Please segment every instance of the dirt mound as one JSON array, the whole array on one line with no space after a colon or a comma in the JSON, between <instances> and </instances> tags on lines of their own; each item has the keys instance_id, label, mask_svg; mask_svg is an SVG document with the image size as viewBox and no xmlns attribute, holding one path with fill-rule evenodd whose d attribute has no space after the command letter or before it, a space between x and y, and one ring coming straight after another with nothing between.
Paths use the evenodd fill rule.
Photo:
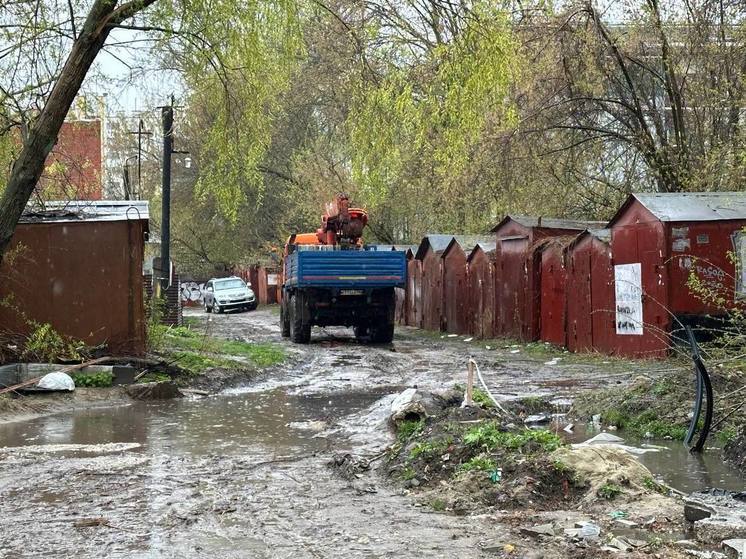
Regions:
<instances>
[{"instance_id":1,"label":"dirt mound","mask_svg":"<svg viewBox=\"0 0 746 559\"><path fill-rule=\"evenodd\" d=\"M620 448L608 445L596 445L592 446L562 447L553 453L554 459L572 469L583 486L587 488L587 494L584 500L593 500L598 497L607 498L618 491L631 495L645 493L653 478L651 472L628 452Z\"/></svg>"}]
</instances>

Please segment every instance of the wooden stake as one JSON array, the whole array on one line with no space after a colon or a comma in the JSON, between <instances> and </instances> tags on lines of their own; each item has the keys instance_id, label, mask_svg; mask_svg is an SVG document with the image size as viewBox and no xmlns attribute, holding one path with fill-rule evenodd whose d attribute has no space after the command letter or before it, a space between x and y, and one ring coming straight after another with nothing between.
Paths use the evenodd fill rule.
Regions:
<instances>
[{"instance_id":1,"label":"wooden stake","mask_svg":"<svg viewBox=\"0 0 746 559\"><path fill-rule=\"evenodd\" d=\"M474 364L470 359L468 362L468 369L467 380L466 393L465 406L473 406L473 397L474 375Z\"/></svg>"}]
</instances>

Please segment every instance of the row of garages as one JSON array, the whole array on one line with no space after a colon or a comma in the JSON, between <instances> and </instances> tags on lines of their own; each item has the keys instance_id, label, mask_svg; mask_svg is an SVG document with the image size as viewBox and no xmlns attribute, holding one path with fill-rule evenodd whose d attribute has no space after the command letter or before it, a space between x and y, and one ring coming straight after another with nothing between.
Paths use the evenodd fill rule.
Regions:
<instances>
[{"instance_id":1,"label":"row of garages","mask_svg":"<svg viewBox=\"0 0 746 559\"><path fill-rule=\"evenodd\" d=\"M742 230L746 224L746 193L718 193L632 194L608 223L511 216L504 218L487 236L429 235L409 252L408 281L399 309L399 322L420 328L485 338L503 337L531 341L542 340L576 351L597 351L608 354L637 357L658 357L666 354L685 323L703 327L745 298L744 273L740 264L746 253Z\"/></svg>"}]
</instances>

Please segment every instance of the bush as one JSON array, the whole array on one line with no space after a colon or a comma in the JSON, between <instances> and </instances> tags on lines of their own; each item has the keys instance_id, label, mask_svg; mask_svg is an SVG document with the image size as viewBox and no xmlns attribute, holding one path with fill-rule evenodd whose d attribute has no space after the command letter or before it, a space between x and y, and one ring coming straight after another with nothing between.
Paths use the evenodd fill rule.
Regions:
<instances>
[{"instance_id":1,"label":"bush","mask_svg":"<svg viewBox=\"0 0 746 559\"><path fill-rule=\"evenodd\" d=\"M82 360L82 352L86 346L81 342L66 338L60 334L48 323L40 324L32 321L33 330L24 343L24 349L22 354L23 358L46 362L71 361L78 361Z\"/></svg>"},{"instance_id":2,"label":"bush","mask_svg":"<svg viewBox=\"0 0 746 559\"><path fill-rule=\"evenodd\" d=\"M77 388L78 387L95 387L100 388L112 386L114 376L112 373L108 372L86 373L79 372L70 374Z\"/></svg>"}]
</instances>

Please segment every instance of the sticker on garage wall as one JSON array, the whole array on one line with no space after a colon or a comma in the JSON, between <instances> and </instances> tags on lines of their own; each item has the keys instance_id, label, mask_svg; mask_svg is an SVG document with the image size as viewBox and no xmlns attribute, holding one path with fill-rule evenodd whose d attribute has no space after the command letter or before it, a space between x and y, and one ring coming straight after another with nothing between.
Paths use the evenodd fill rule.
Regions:
<instances>
[{"instance_id":1,"label":"sticker on garage wall","mask_svg":"<svg viewBox=\"0 0 746 559\"><path fill-rule=\"evenodd\" d=\"M267 285L278 285L278 275L276 274L267 274Z\"/></svg>"},{"instance_id":2,"label":"sticker on garage wall","mask_svg":"<svg viewBox=\"0 0 746 559\"><path fill-rule=\"evenodd\" d=\"M689 238L684 238L678 239L673 240L672 245L672 250L675 252L684 252L690 249L691 244Z\"/></svg>"},{"instance_id":3,"label":"sticker on garage wall","mask_svg":"<svg viewBox=\"0 0 746 559\"><path fill-rule=\"evenodd\" d=\"M689 228L687 227L673 227L672 230L672 236L674 239L687 238L689 235Z\"/></svg>"},{"instance_id":4,"label":"sticker on garage wall","mask_svg":"<svg viewBox=\"0 0 746 559\"><path fill-rule=\"evenodd\" d=\"M697 237L697 244L709 244L709 235L707 234L698 234Z\"/></svg>"},{"instance_id":5,"label":"sticker on garage wall","mask_svg":"<svg viewBox=\"0 0 746 559\"><path fill-rule=\"evenodd\" d=\"M641 263L614 265L615 285L616 331L617 335L643 335L643 327L642 287L641 276Z\"/></svg>"}]
</instances>

